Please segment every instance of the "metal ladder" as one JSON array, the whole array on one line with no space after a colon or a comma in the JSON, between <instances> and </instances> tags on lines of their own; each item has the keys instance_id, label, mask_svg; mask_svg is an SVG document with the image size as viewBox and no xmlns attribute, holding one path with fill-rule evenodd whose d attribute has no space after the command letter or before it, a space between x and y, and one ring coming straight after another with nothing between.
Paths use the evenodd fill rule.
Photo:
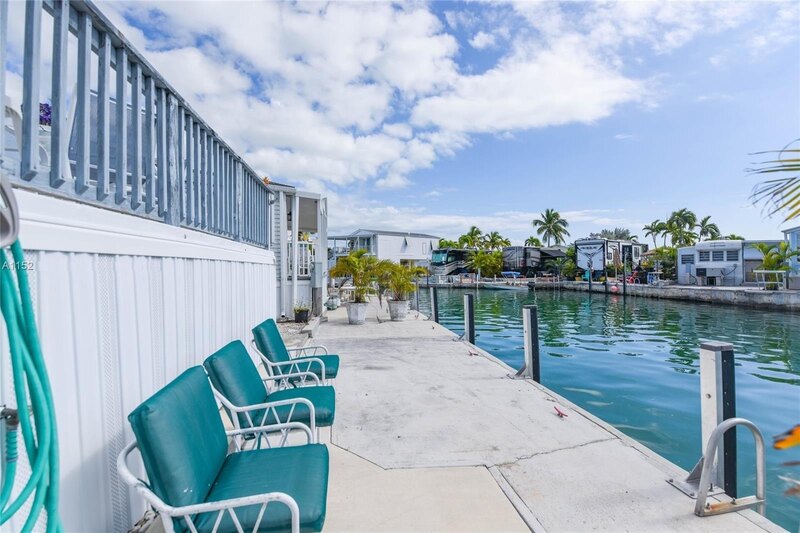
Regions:
<instances>
[{"instance_id":1,"label":"metal ladder","mask_svg":"<svg viewBox=\"0 0 800 533\"><path fill-rule=\"evenodd\" d=\"M709 516L755 508L759 514L764 515L766 503L765 480L766 471L765 464L765 446L763 437L759 429L751 421L741 418L730 418L722 422L714 429L709 438L705 452L696 465L684 481L668 480L672 485L696 500L694 514L701 517ZM708 496L724 494L724 490L712 484L712 473L720 441L726 431L738 425L746 426L753 435L756 447L756 495L739 498L733 498L728 501L707 503ZM701 491L701 487L709 488Z\"/></svg>"}]
</instances>

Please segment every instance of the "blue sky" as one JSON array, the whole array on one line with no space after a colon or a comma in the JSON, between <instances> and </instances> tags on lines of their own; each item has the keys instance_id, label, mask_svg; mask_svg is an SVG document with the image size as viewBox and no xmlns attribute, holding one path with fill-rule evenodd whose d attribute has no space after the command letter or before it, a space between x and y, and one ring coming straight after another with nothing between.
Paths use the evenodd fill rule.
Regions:
<instances>
[{"instance_id":1,"label":"blue sky","mask_svg":"<svg viewBox=\"0 0 800 533\"><path fill-rule=\"evenodd\" d=\"M365 227L428 232L453 238L474 223L485 231L497 230L519 242L531 233L530 219L550 206L565 214L574 238L608 227L624 226L641 235L641 225L684 206L713 219L723 231L758 238L778 237L779 218L765 219L748 198L755 179L745 174L755 151L779 148L800 136L800 4L795 2L723 3L636 2L596 3L513 2L505 3L319 3L183 2L100 3L147 58L254 167L277 180L329 195L331 231L340 232Z\"/></svg>"}]
</instances>

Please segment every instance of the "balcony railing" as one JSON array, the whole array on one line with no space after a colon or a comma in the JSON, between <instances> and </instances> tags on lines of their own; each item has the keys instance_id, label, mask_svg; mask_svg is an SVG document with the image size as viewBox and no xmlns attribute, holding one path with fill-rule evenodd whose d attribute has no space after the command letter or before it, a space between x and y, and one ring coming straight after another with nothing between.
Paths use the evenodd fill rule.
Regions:
<instances>
[{"instance_id":1,"label":"balcony railing","mask_svg":"<svg viewBox=\"0 0 800 533\"><path fill-rule=\"evenodd\" d=\"M313 261L314 263L315 249L311 242L298 242L298 261L297 270L298 278L307 278L311 276ZM288 262L289 278L291 278L293 270L293 251L294 243L290 242L288 244Z\"/></svg>"},{"instance_id":2,"label":"balcony railing","mask_svg":"<svg viewBox=\"0 0 800 533\"><path fill-rule=\"evenodd\" d=\"M0 138L0 163L12 181L19 186L237 240L268 247L269 191L255 172L204 122L158 72L146 61L89 0L30 0L14 7L25 10L25 20L21 107L6 96L6 65L8 46L9 1L0 0L0 101L3 122ZM52 80L50 125L40 114L40 87L42 80L43 45L52 47ZM68 87L68 55L76 55L77 81L72 88ZM42 27L45 16L53 20L52 42L43 44ZM70 34L77 36L77 46L70 47Z\"/></svg>"}]
</instances>

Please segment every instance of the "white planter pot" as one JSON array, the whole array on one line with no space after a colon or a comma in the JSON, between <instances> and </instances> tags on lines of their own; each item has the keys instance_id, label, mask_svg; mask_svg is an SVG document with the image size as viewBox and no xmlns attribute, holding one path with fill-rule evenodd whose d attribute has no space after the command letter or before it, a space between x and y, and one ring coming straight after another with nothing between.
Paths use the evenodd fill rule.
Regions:
<instances>
[{"instance_id":1,"label":"white planter pot","mask_svg":"<svg viewBox=\"0 0 800 533\"><path fill-rule=\"evenodd\" d=\"M351 303L353 302L347 304L347 308L348 318L349 324L357 325L364 324L366 320L367 309L368 305L367 303Z\"/></svg>"},{"instance_id":2,"label":"white planter pot","mask_svg":"<svg viewBox=\"0 0 800 533\"><path fill-rule=\"evenodd\" d=\"M400 300L396 301L392 300L388 302L390 315L392 321L400 321L404 320L407 316L409 308L409 302L406 300Z\"/></svg>"}]
</instances>

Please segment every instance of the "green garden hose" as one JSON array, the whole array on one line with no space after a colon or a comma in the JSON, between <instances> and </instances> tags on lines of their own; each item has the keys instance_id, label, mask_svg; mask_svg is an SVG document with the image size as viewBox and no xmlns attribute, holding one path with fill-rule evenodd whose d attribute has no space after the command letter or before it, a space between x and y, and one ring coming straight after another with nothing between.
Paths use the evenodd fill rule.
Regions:
<instances>
[{"instance_id":1,"label":"green garden hose","mask_svg":"<svg viewBox=\"0 0 800 533\"><path fill-rule=\"evenodd\" d=\"M6 250L0 250L0 307L7 330L17 410L4 409L2 415L6 424L6 446L0 493L0 526L6 523L32 497L30 510L21 530L25 533L32 531L43 510L47 513L47 532L58 532L62 530L58 510L59 458L54 405L49 381L41 351L33 310L23 251L18 239L11 246L12 261L8 261ZM11 495L16 475L17 447L17 432L22 432L22 439L32 474L12 500Z\"/></svg>"}]
</instances>

